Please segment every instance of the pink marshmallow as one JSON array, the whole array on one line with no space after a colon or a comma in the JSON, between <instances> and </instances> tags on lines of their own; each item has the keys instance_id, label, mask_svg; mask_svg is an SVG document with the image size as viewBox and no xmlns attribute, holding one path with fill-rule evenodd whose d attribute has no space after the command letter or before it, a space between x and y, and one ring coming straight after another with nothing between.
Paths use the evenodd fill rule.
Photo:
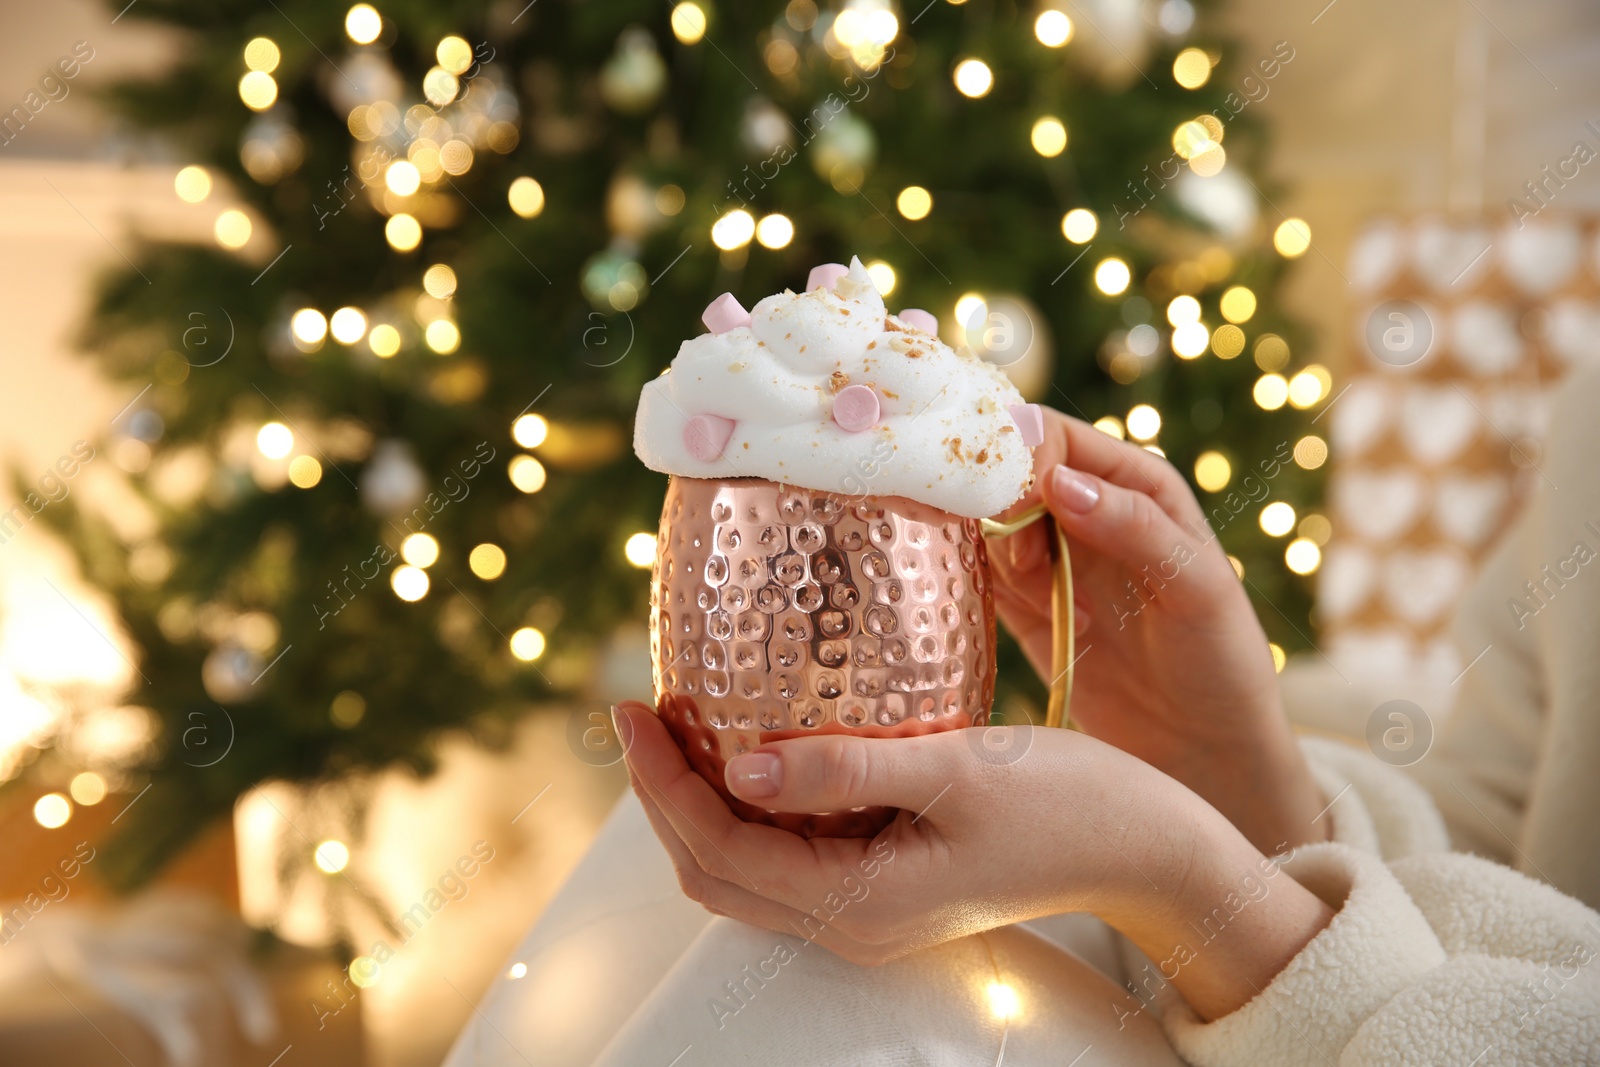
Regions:
<instances>
[{"instance_id":1,"label":"pink marshmallow","mask_svg":"<svg viewBox=\"0 0 1600 1067\"><path fill-rule=\"evenodd\" d=\"M735 427L735 421L715 415L702 414L691 417L683 429L684 445L692 457L702 462L713 462L721 457Z\"/></svg>"},{"instance_id":2,"label":"pink marshmallow","mask_svg":"<svg viewBox=\"0 0 1600 1067\"><path fill-rule=\"evenodd\" d=\"M1042 411L1037 404L1009 405L1008 410L1021 435L1024 444L1031 447L1041 444L1044 438Z\"/></svg>"},{"instance_id":3,"label":"pink marshmallow","mask_svg":"<svg viewBox=\"0 0 1600 1067\"><path fill-rule=\"evenodd\" d=\"M702 321L714 334L721 334L737 328L749 326L751 322L750 314L731 293L725 292L708 306L702 316Z\"/></svg>"},{"instance_id":4,"label":"pink marshmallow","mask_svg":"<svg viewBox=\"0 0 1600 1067\"><path fill-rule=\"evenodd\" d=\"M905 324L932 336L938 337L938 326L937 319L930 313L921 309L904 309L898 313L898 317Z\"/></svg>"},{"instance_id":5,"label":"pink marshmallow","mask_svg":"<svg viewBox=\"0 0 1600 1067\"><path fill-rule=\"evenodd\" d=\"M878 423L881 411L879 398L875 391L866 385L857 384L845 387L834 398L832 416L836 424L846 432L855 433L870 429Z\"/></svg>"},{"instance_id":6,"label":"pink marshmallow","mask_svg":"<svg viewBox=\"0 0 1600 1067\"><path fill-rule=\"evenodd\" d=\"M807 292L820 288L832 290L840 279L848 273L848 268L844 265L836 263L828 263L814 267L809 273L806 288Z\"/></svg>"}]
</instances>

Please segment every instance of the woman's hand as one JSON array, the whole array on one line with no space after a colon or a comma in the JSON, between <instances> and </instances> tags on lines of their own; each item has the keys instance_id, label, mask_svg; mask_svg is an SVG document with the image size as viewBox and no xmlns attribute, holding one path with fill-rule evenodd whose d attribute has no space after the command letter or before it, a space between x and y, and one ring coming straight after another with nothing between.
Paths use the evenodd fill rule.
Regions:
<instances>
[{"instance_id":1,"label":"woman's hand","mask_svg":"<svg viewBox=\"0 0 1600 1067\"><path fill-rule=\"evenodd\" d=\"M1249 1000L1328 922L1332 912L1253 848L1231 824L1182 785L1114 748L1075 732L1009 727L958 730L912 738L870 739L833 734L777 741L729 761L726 785L741 799L781 812L815 812L878 804L902 808L895 821L874 839L800 838L785 830L741 821L685 760L664 726L646 706L634 702L615 711L633 785L658 835L669 850L685 893L712 912L822 944L855 963L874 964L937 943L1047 914L1090 911L1123 932L1158 963L1176 960L1177 975L1163 971L1202 1016L1219 1017ZM1197 928L1214 932L1202 951L1183 953L1196 947Z\"/></svg>"},{"instance_id":2,"label":"woman's hand","mask_svg":"<svg viewBox=\"0 0 1600 1067\"><path fill-rule=\"evenodd\" d=\"M1326 825L1314 823L1325 805L1283 716L1269 645L1247 597L1188 485L1166 460L1057 412L1046 410L1045 441L1035 451L1035 488L1013 511L1043 501L1070 540L1079 654L1070 716L1085 732L1144 760L1187 785L1233 821L1257 847L1268 853L1326 837ZM1046 682L1051 679L1051 564L1042 523L990 544L999 614Z\"/></svg>"}]
</instances>

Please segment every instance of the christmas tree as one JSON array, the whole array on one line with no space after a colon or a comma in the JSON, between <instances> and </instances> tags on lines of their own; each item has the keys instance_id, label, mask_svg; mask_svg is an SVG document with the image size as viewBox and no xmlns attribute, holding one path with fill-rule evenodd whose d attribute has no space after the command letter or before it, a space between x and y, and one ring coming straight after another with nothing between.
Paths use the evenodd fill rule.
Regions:
<instances>
[{"instance_id":1,"label":"christmas tree","mask_svg":"<svg viewBox=\"0 0 1600 1067\"><path fill-rule=\"evenodd\" d=\"M83 345L109 376L141 392L106 443L148 511L145 534L129 542L89 511L62 505L46 512L120 616L141 675L132 698L159 716L162 743L141 769L151 785L104 864L123 885L135 885L256 781L309 780L398 763L426 769L434 737L455 727L493 742L511 717L580 686L615 628L646 619L649 558L664 482L631 457L630 422L641 384L661 371L719 292L752 300L803 281L812 265L860 255L892 306L930 309L947 339L995 358L1033 398L1160 449L1194 480L1276 643L1292 650L1308 640L1306 585L1327 523L1304 514L1325 449L1306 422L1331 385L1274 306L1284 262L1310 244L1303 222L1282 219L1260 187L1261 138L1250 109L1294 52L1236 56L1187 0L1105 0L1071 9L988 0L740 0L355 5L146 0L124 14L183 29L190 44L170 71L116 86L107 100L129 123L186 153L175 194L216 215L214 247L150 243L103 285ZM224 713L237 738L222 759L196 750L194 730ZM1015 698L1041 692L1014 655L1001 672Z\"/></svg>"}]
</instances>

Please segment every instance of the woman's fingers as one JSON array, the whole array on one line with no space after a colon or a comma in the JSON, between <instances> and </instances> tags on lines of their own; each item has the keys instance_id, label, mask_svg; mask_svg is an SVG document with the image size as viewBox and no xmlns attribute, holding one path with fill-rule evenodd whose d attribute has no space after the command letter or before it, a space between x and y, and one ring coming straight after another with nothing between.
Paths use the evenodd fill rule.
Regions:
<instances>
[{"instance_id":1,"label":"woman's fingers","mask_svg":"<svg viewBox=\"0 0 1600 1067\"><path fill-rule=\"evenodd\" d=\"M1116 439L1087 423L1057 413L1066 437L1066 462L1074 468L1094 475L1115 485L1152 497L1175 522L1191 528L1204 521L1203 513L1187 484L1169 462L1138 446ZM1049 477L1049 471L1040 473L1041 482Z\"/></svg>"},{"instance_id":2,"label":"woman's fingers","mask_svg":"<svg viewBox=\"0 0 1600 1067\"><path fill-rule=\"evenodd\" d=\"M820 917L768 898L743 886L715 877L701 868L693 853L635 775L630 772L630 777L649 821L668 852L685 895L711 912L834 947L839 936L830 923L826 909L822 907Z\"/></svg>"},{"instance_id":3,"label":"woman's fingers","mask_svg":"<svg viewBox=\"0 0 1600 1067\"><path fill-rule=\"evenodd\" d=\"M787 830L741 821L702 777L690 768L663 723L645 705L632 702L617 705L615 712L631 775L694 857L695 864L710 876L799 909L825 896L838 880L839 870L865 851L868 842L835 842L824 857L813 845Z\"/></svg>"},{"instance_id":4,"label":"woman's fingers","mask_svg":"<svg viewBox=\"0 0 1600 1067\"><path fill-rule=\"evenodd\" d=\"M959 730L940 734L892 739L855 737L837 734L781 740L729 760L725 782L736 796L772 810L792 812L824 812L866 806L891 806L919 813L927 809L949 785L972 772L972 753Z\"/></svg>"},{"instance_id":5,"label":"woman's fingers","mask_svg":"<svg viewBox=\"0 0 1600 1067\"><path fill-rule=\"evenodd\" d=\"M1147 494L1131 490L1073 468L1059 466L1046 478L1045 501L1051 512L1072 540L1116 561L1131 571L1138 595L1153 597L1172 588L1181 596L1193 589L1196 596L1205 596L1216 570L1204 557L1204 547Z\"/></svg>"}]
</instances>

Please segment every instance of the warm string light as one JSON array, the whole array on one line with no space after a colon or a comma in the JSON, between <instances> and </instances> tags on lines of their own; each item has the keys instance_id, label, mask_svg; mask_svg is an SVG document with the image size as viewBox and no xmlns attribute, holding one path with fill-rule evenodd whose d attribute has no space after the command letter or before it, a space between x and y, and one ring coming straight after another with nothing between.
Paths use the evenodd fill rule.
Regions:
<instances>
[{"instance_id":1,"label":"warm string light","mask_svg":"<svg viewBox=\"0 0 1600 1067\"><path fill-rule=\"evenodd\" d=\"M1232 465L1225 455L1215 450L1209 450L1202 453L1195 461L1194 471L1197 484L1207 492L1220 492L1230 483L1232 475Z\"/></svg>"},{"instance_id":2,"label":"warm string light","mask_svg":"<svg viewBox=\"0 0 1600 1067\"><path fill-rule=\"evenodd\" d=\"M426 596L431 583L425 571L415 566L407 564L396 568L391 575L391 586L396 595L401 599L408 602L415 602Z\"/></svg>"},{"instance_id":3,"label":"warm string light","mask_svg":"<svg viewBox=\"0 0 1600 1067\"><path fill-rule=\"evenodd\" d=\"M214 225L214 235L217 242L225 248L235 250L242 248L249 242L253 231L252 223L244 213L235 209L228 209L219 214Z\"/></svg>"},{"instance_id":4,"label":"warm string light","mask_svg":"<svg viewBox=\"0 0 1600 1067\"><path fill-rule=\"evenodd\" d=\"M281 459L287 457L294 447L294 435L288 426L281 422L274 421L264 424L259 430L256 437L257 450L267 459Z\"/></svg>"},{"instance_id":5,"label":"warm string light","mask_svg":"<svg viewBox=\"0 0 1600 1067\"><path fill-rule=\"evenodd\" d=\"M545 194L539 182L531 177L523 176L514 180L508 190L508 202L514 213L525 219L536 217L543 211L545 204Z\"/></svg>"},{"instance_id":6,"label":"warm string light","mask_svg":"<svg viewBox=\"0 0 1600 1067\"><path fill-rule=\"evenodd\" d=\"M912 185L901 190L897 197L896 204L898 210L907 220L918 221L927 217L931 210L933 203L931 195L928 190L920 186Z\"/></svg>"},{"instance_id":7,"label":"warm string light","mask_svg":"<svg viewBox=\"0 0 1600 1067\"><path fill-rule=\"evenodd\" d=\"M656 557L657 539L655 535L647 532L638 532L629 536L624 545L624 556L628 563L639 568L651 568Z\"/></svg>"},{"instance_id":8,"label":"warm string light","mask_svg":"<svg viewBox=\"0 0 1600 1067\"><path fill-rule=\"evenodd\" d=\"M770 214L763 217L757 224L755 230L756 239L763 247L775 250L784 248L792 241L794 234L794 225L788 217L781 214Z\"/></svg>"},{"instance_id":9,"label":"warm string light","mask_svg":"<svg viewBox=\"0 0 1600 1067\"><path fill-rule=\"evenodd\" d=\"M1055 48L1064 47L1072 38L1075 29L1071 18L1063 11L1048 9L1039 14L1035 20L1034 31L1036 39L1046 47Z\"/></svg>"},{"instance_id":10,"label":"warm string light","mask_svg":"<svg viewBox=\"0 0 1600 1067\"><path fill-rule=\"evenodd\" d=\"M1110 296L1120 295L1127 290L1131 281L1131 270L1125 261L1118 257L1109 257L1098 264L1095 269L1094 280L1096 287L1104 294Z\"/></svg>"},{"instance_id":11,"label":"warm string light","mask_svg":"<svg viewBox=\"0 0 1600 1067\"><path fill-rule=\"evenodd\" d=\"M1174 80L1181 86L1187 89L1197 89L1205 85L1209 79L1212 65L1209 55L1203 50L1196 48L1186 48L1175 57L1172 69Z\"/></svg>"},{"instance_id":12,"label":"warm string light","mask_svg":"<svg viewBox=\"0 0 1600 1067\"><path fill-rule=\"evenodd\" d=\"M49 793L37 799L33 808L33 816L37 824L47 829L59 828L67 823L72 815L72 806L66 797L59 793Z\"/></svg>"},{"instance_id":13,"label":"warm string light","mask_svg":"<svg viewBox=\"0 0 1600 1067\"><path fill-rule=\"evenodd\" d=\"M1052 158L1059 155L1066 149L1068 142L1068 134L1063 122L1052 116L1046 116L1037 120L1032 127L1030 140L1033 148L1041 157Z\"/></svg>"},{"instance_id":14,"label":"warm string light","mask_svg":"<svg viewBox=\"0 0 1600 1067\"><path fill-rule=\"evenodd\" d=\"M349 8L344 23L347 35L356 44L369 44L376 40L382 31L382 19L378 12L369 4L361 3Z\"/></svg>"},{"instance_id":15,"label":"warm string light","mask_svg":"<svg viewBox=\"0 0 1600 1067\"><path fill-rule=\"evenodd\" d=\"M732 251L746 246L755 234L756 224L752 214L742 209L735 209L720 217L712 228L711 235L713 243L721 250Z\"/></svg>"},{"instance_id":16,"label":"warm string light","mask_svg":"<svg viewBox=\"0 0 1600 1067\"><path fill-rule=\"evenodd\" d=\"M506 568L507 560L505 552L497 545L490 543L476 545L470 552L468 561L470 571L481 580L492 581L502 576Z\"/></svg>"},{"instance_id":17,"label":"warm string light","mask_svg":"<svg viewBox=\"0 0 1600 1067\"><path fill-rule=\"evenodd\" d=\"M511 432L514 440L524 448L535 448L544 443L549 433L549 424L542 416L535 414L526 414L518 417L513 424Z\"/></svg>"},{"instance_id":18,"label":"warm string light","mask_svg":"<svg viewBox=\"0 0 1600 1067\"><path fill-rule=\"evenodd\" d=\"M1093 239L1098 230L1098 220L1094 212L1084 208L1073 208L1062 217L1061 229L1064 237L1070 242L1076 244L1084 244Z\"/></svg>"},{"instance_id":19,"label":"warm string light","mask_svg":"<svg viewBox=\"0 0 1600 1067\"><path fill-rule=\"evenodd\" d=\"M1293 506L1284 501L1277 501L1264 506L1259 515L1259 524L1263 532L1273 537L1284 537L1295 528L1296 516Z\"/></svg>"},{"instance_id":20,"label":"warm string light","mask_svg":"<svg viewBox=\"0 0 1600 1067\"><path fill-rule=\"evenodd\" d=\"M1148 442L1153 440L1159 435L1162 423L1161 414L1150 404L1139 404L1130 410L1126 419L1126 426L1129 437L1140 442Z\"/></svg>"},{"instance_id":21,"label":"warm string light","mask_svg":"<svg viewBox=\"0 0 1600 1067\"><path fill-rule=\"evenodd\" d=\"M69 787L71 798L78 803L85 806L92 806L102 801L108 793L107 782L98 774L90 770L79 773L72 778Z\"/></svg>"},{"instance_id":22,"label":"warm string light","mask_svg":"<svg viewBox=\"0 0 1600 1067\"><path fill-rule=\"evenodd\" d=\"M314 864L323 872L329 874L338 874L347 868L350 857L349 848L342 842L335 839L328 839L317 845L313 852Z\"/></svg>"},{"instance_id":23,"label":"warm string light","mask_svg":"<svg viewBox=\"0 0 1600 1067\"><path fill-rule=\"evenodd\" d=\"M707 16L705 11L699 4L692 2L683 2L674 5L670 18L670 24L675 37L681 44L690 45L698 43L704 36L707 28Z\"/></svg>"},{"instance_id":24,"label":"warm string light","mask_svg":"<svg viewBox=\"0 0 1600 1067\"><path fill-rule=\"evenodd\" d=\"M865 268L880 295L886 297L892 294L897 284L897 276L891 265L880 260L867 263Z\"/></svg>"},{"instance_id":25,"label":"warm string light","mask_svg":"<svg viewBox=\"0 0 1600 1067\"><path fill-rule=\"evenodd\" d=\"M208 171L204 168L196 165L183 167L176 175L174 181L175 192L180 199L188 203L198 203L204 201L212 190L213 183Z\"/></svg>"},{"instance_id":26,"label":"warm string light","mask_svg":"<svg viewBox=\"0 0 1600 1067\"><path fill-rule=\"evenodd\" d=\"M994 82L993 73L987 64L977 58L969 58L958 63L954 69L952 77L956 87L963 95L974 99L984 97L991 91Z\"/></svg>"},{"instance_id":27,"label":"warm string light","mask_svg":"<svg viewBox=\"0 0 1600 1067\"><path fill-rule=\"evenodd\" d=\"M256 37L248 42L243 53L246 65L249 70L269 74L275 71L281 59L280 49L272 39L265 37Z\"/></svg>"},{"instance_id":28,"label":"warm string light","mask_svg":"<svg viewBox=\"0 0 1600 1067\"><path fill-rule=\"evenodd\" d=\"M545 652L547 645L546 637L539 629L532 627L522 627L514 632L509 639L510 650L517 659L526 662L532 662L540 658Z\"/></svg>"},{"instance_id":29,"label":"warm string light","mask_svg":"<svg viewBox=\"0 0 1600 1067\"><path fill-rule=\"evenodd\" d=\"M361 310L352 306L345 306L335 311L328 321L328 331L336 342L347 345L353 345L367 335L367 317Z\"/></svg>"},{"instance_id":30,"label":"warm string light","mask_svg":"<svg viewBox=\"0 0 1600 1067\"><path fill-rule=\"evenodd\" d=\"M1273 241L1275 249L1286 258L1295 258L1304 254L1311 246L1311 231L1309 226L1302 218L1287 218L1274 231Z\"/></svg>"},{"instance_id":31,"label":"warm string light","mask_svg":"<svg viewBox=\"0 0 1600 1067\"><path fill-rule=\"evenodd\" d=\"M287 473L289 481L298 488L309 489L320 483L323 471L320 461L311 455L300 455L290 462Z\"/></svg>"},{"instance_id":32,"label":"warm string light","mask_svg":"<svg viewBox=\"0 0 1600 1067\"><path fill-rule=\"evenodd\" d=\"M426 569L438 560L440 553L439 542L433 537L425 533L412 533L401 542L401 557L406 563L415 567Z\"/></svg>"},{"instance_id":33,"label":"warm string light","mask_svg":"<svg viewBox=\"0 0 1600 1067\"><path fill-rule=\"evenodd\" d=\"M1295 462L1304 469L1310 470L1319 468L1327 461L1329 451L1327 443L1320 437L1315 435L1307 435L1295 443L1293 454Z\"/></svg>"},{"instance_id":34,"label":"warm string light","mask_svg":"<svg viewBox=\"0 0 1600 1067\"><path fill-rule=\"evenodd\" d=\"M544 466L533 456L523 454L513 458L508 467L509 478L514 486L523 493L530 494L539 492L546 484L547 476Z\"/></svg>"}]
</instances>

